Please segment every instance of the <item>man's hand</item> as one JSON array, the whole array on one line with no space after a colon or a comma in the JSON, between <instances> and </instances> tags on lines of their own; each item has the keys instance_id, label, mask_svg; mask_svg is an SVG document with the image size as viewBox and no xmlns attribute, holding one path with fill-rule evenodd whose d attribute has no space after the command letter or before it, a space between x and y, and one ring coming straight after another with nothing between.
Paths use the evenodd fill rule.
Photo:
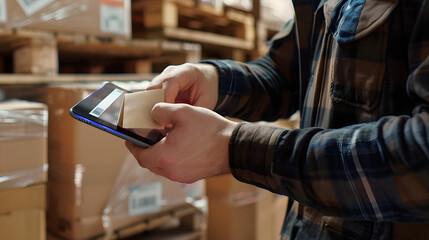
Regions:
<instances>
[{"instance_id":1,"label":"man's hand","mask_svg":"<svg viewBox=\"0 0 429 240\"><path fill-rule=\"evenodd\" d=\"M170 103L185 103L196 106L204 107L213 110L216 105L218 97L218 74L216 69L214 66L207 64L192 64L188 63L181 65L167 67L161 74L154 78L148 88L148 90L153 89L159 89L161 88L165 89L165 102Z\"/></svg>"},{"instance_id":2,"label":"man's hand","mask_svg":"<svg viewBox=\"0 0 429 240\"><path fill-rule=\"evenodd\" d=\"M127 147L137 160L140 166L148 169L155 173L166 177L174 181L186 183L191 183L201 179L230 172L228 158L229 142L233 131L237 123L225 119L214 112L201 107L196 107L185 104L179 104L157 103L152 110L152 115L157 122L167 127L168 131L167 135L159 142L147 149L140 148L126 141Z\"/></svg>"}]
</instances>

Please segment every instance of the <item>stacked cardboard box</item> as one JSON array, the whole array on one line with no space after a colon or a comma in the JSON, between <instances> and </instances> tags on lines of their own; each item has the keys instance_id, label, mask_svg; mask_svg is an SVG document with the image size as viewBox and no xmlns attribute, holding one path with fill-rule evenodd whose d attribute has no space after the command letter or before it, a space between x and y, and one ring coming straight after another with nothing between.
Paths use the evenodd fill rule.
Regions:
<instances>
[{"instance_id":1,"label":"stacked cardboard box","mask_svg":"<svg viewBox=\"0 0 429 240\"><path fill-rule=\"evenodd\" d=\"M19 240L30 239L42 240L46 238L45 221L46 194L47 126L47 109L44 104L21 101L8 101L0 103L0 214L0 235L2 239L15 239Z\"/></svg>"},{"instance_id":2,"label":"stacked cardboard box","mask_svg":"<svg viewBox=\"0 0 429 240\"><path fill-rule=\"evenodd\" d=\"M82 34L89 34L97 36L120 36L129 38L131 34L130 0L34 0L30 1L22 0L0 0L0 27L8 29L24 27L28 29L44 30L58 32L70 32Z\"/></svg>"},{"instance_id":3,"label":"stacked cardboard box","mask_svg":"<svg viewBox=\"0 0 429 240\"><path fill-rule=\"evenodd\" d=\"M125 147L123 140L73 119L69 114L69 109L75 104L100 86L100 84L71 84L48 87L46 100L50 108L49 125L49 204L47 213L48 229L53 233L67 239L83 239L108 234L142 220L149 214L156 212L174 208L193 201L188 198L195 199L203 197L204 191L202 183L189 187L168 180L139 167L137 163ZM133 85L120 85L126 89L137 88L145 86L145 84L137 84ZM146 202L144 198L151 198ZM140 204L147 202L151 204Z\"/></svg>"},{"instance_id":4,"label":"stacked cardboard box","mask_svg":"<svg viewBox=\"0 0 429 240\"><path fill-rule=\"evenodd\" d=\"M208 240L215 240L219 239L228 240L251 240L280 239L281 228L286 210L287 197L276 195L265 190L238 181L230 175L225 175L212 178L207 180L207 196L209 200L208 235Z\"/></svg>"}]
</instances>

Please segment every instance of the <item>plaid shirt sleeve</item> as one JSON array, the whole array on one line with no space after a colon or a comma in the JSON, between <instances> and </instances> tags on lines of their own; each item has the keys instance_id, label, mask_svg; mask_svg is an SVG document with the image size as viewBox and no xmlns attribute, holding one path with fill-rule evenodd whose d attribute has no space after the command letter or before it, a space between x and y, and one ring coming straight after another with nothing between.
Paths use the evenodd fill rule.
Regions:
<instances>
[{"instance_id":1,"label":"plaid shirt sleeve","mask_svg":"<svg viewBox=\"0 0 429 240\"><path fill-rule=\"evenodd\" d=\"M219 86L219 99L215 111L225 116L231 116L250 121L266 120L271 121L284 117L288 117L298 110L298 96L299 84L298 75L299 71L293 21L291 20L285 26L273 39L270 53L263 57L246 64L230 60L206 60L201 62L212 64L218 69L219 77L220 81ZM289 66L287 69L283 66Z\"/></svg>"},{"instance_id":2,"label":"plaid shirt sleeve","mask_svg":"<svg viewBox=\"0 0 429 240\"><path fill-rule=\"evenodd\" d=\"M413 37L409 45L410 71L407 92L414 101L416 106L413 116L386 116L375 122L354 125L337 129L308 128L293 130L286 130L244 123L237 126L231 139L229 156L232 173L237 179L290 197L327 215L340 216L351 219L370 221L429 221L429 30L429 14L420 14L415 25ZM297 86L292 80L285 85L267 84L268 79L284 76L274 63L265 58L254 63L243 64L227 61L210 62L217 66L220 72L222 97L218 106L219 113L254 119L263 118L271 119L282 115L287 116L297 108L286 104L295 100L294 95ZM270 96L272 100L268 105L258 105L259 92L279 92L273 96L288 96L284 98ZM425 1L422 11L429 12L429 2ZM277 106L272 102L287 101ZM283 107L287 110L281 114L277 114ZM251 109L255 110L258 114L252 116ZM268 106L269 111L258 110ZM258 91L253 87L258 85Z\"/></svg>"}]
</instances>

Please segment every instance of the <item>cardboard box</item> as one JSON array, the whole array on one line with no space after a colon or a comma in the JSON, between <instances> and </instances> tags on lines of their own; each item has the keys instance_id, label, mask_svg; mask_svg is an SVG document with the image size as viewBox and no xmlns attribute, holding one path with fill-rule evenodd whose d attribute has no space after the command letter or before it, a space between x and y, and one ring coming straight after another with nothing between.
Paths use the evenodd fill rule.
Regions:
<instances>
[{"instance_id":1,"label":"cardboard box","mask_svg":"<svg viewBox=\"0 0 429 240\"><path fill-rule=\"evenodd\" d=\"M4 189L22 187L46 182L47 178L46 174L47 162L47 106L43 104L16 100L0 102L0 150L1 154L0 163L0 176L9 178L7 181L3 181L0 185L0 189Z\"/></svg>"},{"instance_id":2,"label":"cardboard box","mask_svg":"<svg viewBox=\"0 0 429 240\"><path fill-rule=\"evenodd\" d=\"M155 175L147 170L139 167L124 145L124 140L82 123L69 116L69 109L74 105L100 86L100 84L93 85L85 84L54 85L48 89L46 95L50 109L49 124L49 173L48 194L49 204L47 213L48 229L57 235L67 239L80 239L103 235L108 231L124 227L141 220L155 211L172 208L186 203L187 194L182 184L172 182L165 178ZM145 194L151 197L155 197L161 203L147 208L132 205L136 203L144 202ZM133 88L143 88L145 84L141 85L137 84ZM126 89L132 89L128 86L121 85ZM196 195L203 195L202 191Z\"/></svg>"},{"instance_id":3,"label":"cardboard box","mask_svg":"<svg viewBox=\"0 0 429 240\"><path fill-rule=\"evenodd\" d=\"M43 30L58 32L64 32L83 33L98 36L121 36L130 39L131 33L130 0L39 0L35 1L15 0L8 1L0 0L0 26L7 29L24 27L28 29Z\"/></svg>"},{"instance_id":4,"label":"cardboard box","mask_svg":"<svg viewBox=\"0 0 429 240\"><path fill-rule=\"evenodd\" d=\"M280 239L281 229L286 209L287 197L276 195L265 190L238 181L230 175L226 175L212 178L207 180L207 194L209 201L208 232L208 240L215 240L219 239L228 240L261 240L272 239L270 240Z\"/></svg>"},{"instance_id":5,"label":"cardboard box","mask_svg":"<svg viewBox=\"0 0 429 240\"><path fill-rule=\"evenodd\" d=\"M46 184L39 184L34 186L23 188L19 188L4 190L0 191L0 215L8 214L15 211L29 210L34 209L39 209L44 210L46 206Z\"/></svg>"},{"instance_id":6,"label":"cardboard box","mask_svg":"<svg viewBox=\"0 0 429 240\"><path fill-rule=\"evenodd\" d=\"M2 239L25 240L31 239L34 240L46 240L46 230L45 211L42 209L33 209L31 210L27 210L17 211L4 215L0 215L0 234Z\"/></svg>"},{"instance_id":7,"label":"cardboard box","mask_svg":"<svg viewBox=\"0 0 429 240\"><path fill-rule=\"evenodd\" d=\"M46 184L40 184L31 187L10 189L0 191L0 235L2 239L24 240L29 239L42 240L46 239L46 223L45 218L46 196Z\"/></svg>"}]
</instances>

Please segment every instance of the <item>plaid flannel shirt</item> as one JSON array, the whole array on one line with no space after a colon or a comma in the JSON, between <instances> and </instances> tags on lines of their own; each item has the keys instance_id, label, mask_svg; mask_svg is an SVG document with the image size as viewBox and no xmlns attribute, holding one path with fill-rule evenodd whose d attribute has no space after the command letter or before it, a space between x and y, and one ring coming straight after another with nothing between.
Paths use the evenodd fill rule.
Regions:
<instances>
[{"instance_id":1,"label":"plaid flannel shirt","mask_svg":"<svg viewBox=\"0 0 429 240\"><path fill-rule=\"evenodd\" d=\"M301 129L288 130L245 123L235 129L230 144L230 165L233 175L239 180L285 195L294 200L289 204L282 235L284 239L427 239L429 231L429 10L429 0L327 0L295 0L294 4L296 16L273 38L270 50L266 56L246 64L229 60L211 60L203 61L217 66L220 78L219 99L216 109L221 115L237 117L248 121L286 119L299 109L301 116Z\"/></svg>"}]
</instances>

